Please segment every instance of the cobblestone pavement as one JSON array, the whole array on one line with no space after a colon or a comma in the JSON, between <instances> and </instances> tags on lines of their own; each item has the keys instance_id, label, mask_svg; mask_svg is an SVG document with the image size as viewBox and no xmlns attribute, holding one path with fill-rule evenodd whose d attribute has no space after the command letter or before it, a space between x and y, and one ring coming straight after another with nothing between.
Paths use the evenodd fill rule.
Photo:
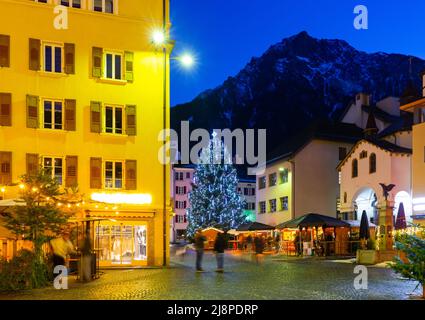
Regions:
<instances>
[{"instance_id":1,"label":"cobblestone pavement","mask_svg":"<svg viewBox=\"0 0 425 320\"><path fill-rule=\"evenodd\" d=\"M106 270L100 279L87 284L82 284L70 279L69 290L56 290L52 287L46 289L34 290L17 294L0 294L0 299L109 299L174 299L178 300L193 299L249 299L326 299L330 300L345 299L411 299L408 294L413 292L417 284L399 279L391 270L384 268L368 267L369 281L368 290L355 290L353 284L354 276L354 264L321 260L278 257L268 256L260 266L250 261L249 256L226 255L225 266L225 273L219 274L215 273L215 258L211 253L207 253L204 258L205 273L195 273L193 268L195 259L193 253L189 253L184 258L178 257L173 258L170 268L156 269ZM415 293L419 294L420 287Z\"/></svg>"}]
</instances>

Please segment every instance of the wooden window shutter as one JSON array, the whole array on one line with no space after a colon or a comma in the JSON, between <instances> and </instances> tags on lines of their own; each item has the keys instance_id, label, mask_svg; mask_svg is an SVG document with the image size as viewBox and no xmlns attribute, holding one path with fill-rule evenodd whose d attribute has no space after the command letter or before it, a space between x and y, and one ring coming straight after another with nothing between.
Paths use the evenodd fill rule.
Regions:
<instances>
[{"instance_id":1,"label":"wooden window shutter","mask_svg":"<svg viewBox=\"0 0 425 320\"><path fill-rule=\"evenodd\" d=\"M0 126L10 126L12 125L11 114L11 94L9 93L0 93Z\"/></svg>"},{"instance_id":2,"label":"wooden window shutter","mask_svg":"<svg viewBox=\"0 0 425 320\"><path fill-rule=\"evenodd\" d=\"M102 76L103 52L103 48L93 47L92 52L92 63L93 65L92 76L96 78L101 78Z\"/></svg>"},{"instance_id":3,"label":"wooden window shutter","mask_svg":"<svg viewBox=\"0 0 425 320\"><path fill-rule=\"evenodd\" d=\"M76 156L66 156L66 178L65 183L66 187L74 187L78 185L78 157Z\"/></svg>"},{"instance_id":4,"label":"wooden window shutter","mask_svg":"<svg viewBox=\"0 0 425 320\"><path fill-rule=\"evenodd\" d=\"M76 100L69 99L65 99L65 130L70 131L76 131Z\"/></svg>"},{"instance_id":5,"label":"wooden window shutter","mask_svg":"<svg viewBox=\"0 0 425 320\"><path fill-rule=\"evenodd\" d=\"M127 105L126 108L126 134L129 136L136 136L137 132L136 115L136 106L134 105Z\"/></svg>"},{"instance_id":6,"label":"wooden window shutter","mask_svg":"<svg viewBox=\"0 0 425 320\"><path fill-rule=\"evenodd\" d=\"M125 80L129 82L133 82L134 80L134 70L133 72L134 66L134 54L135 53L126 51L125 54Z\"/></svg>"},{"instance_id":7,"label":"wooden window shutter","mask_svg":"<svg viewBox=\"0 0 425 320\"><path fill-rule=\"evenodd\" d=\"M75 74L75 44L69 43L65 43L64 46L65 66L65 70L64 70L66 74Z\"/></svg>"},{"instance_id":8,"label":"wooden window shutter","mask_svg":"<svg viewBox=\"0 0 425 320\"><path fill-rule=\"evenodd\" d=\"M102 158L91 158L90 161L90 188L93 189L101 189L102 187Z\"/></svg>"},{"instance_id":9,"label":"wooden window shutter","mask_svg":"<svg viewBox=\"0 0 425 320\"><path fill-rule=\"evenodd\" d=\"M30 70L39 71L41 68L41 62L40 64L41 58L41 41L38 39L29 39L29 68Z\"/></svg>"},{"instance_id":10,"label":"wooden window shutter","mask_svg":"<svg viewBox=\"0 0 425 320\"><path fill-rule=\"evenodd\" d=\"M12 161L12 153L10 152L0 152L0 185L8 185L12 183L12 173L11 169Z\"/></svg>"},{"instance_id":11,"label":"wooden window shutter","mask_svg":"<svg viewBox=\"0 0 425 320\"><path fill-rule=\"evenodd\" d=\"M32 176L33 176L37 175L39 168L39 155L37 154L31 154L27 153L26 156L26 171L27 175Z\"/></svg>"},{"instance_id":12,"label":"wooden window shutter","mask_svg":"<svg viewBox=\"0 0 425 320\"><path fill-rule=\"evenodd\" d=\"M26 99L27 109L27 128L38 128L39 126L39 96L27 95Z\"/></svg>"},{"instance_id":13,"label":"wooden window shutter","mask_svg":"<svg viewBox=\"0 0 425 320\"><path fill-rule=\"evenodd\" d=\"M10 36L6 35L0 35L0 66L1 68L6 67L10 67Z\"/></svg>"},{"instance_id":14,"label":"wooden window shutter","mask_svg":"<svg viewBox=\"0 0 425 320\"><path fill-rule=\"evenodd\" d=\"M102 118L102 106L101 102L97 102L93 101L91 102L90 111L90 124L91 132L97 133L101 133L102 129L102 122L101 124Z\"/></svg>"},{"instance_id":15,"label":"wooden window shutter","mask_svg":"<svg viewBox=\"0 0 425 320\"><path fill-rule=\"evenodd\" d=\"M125 175L126 181L126 189L129 190L136 190L137 188L137 161L135 160L126 160L125 167L126 177Z\"/></svg>"}]
</instances>

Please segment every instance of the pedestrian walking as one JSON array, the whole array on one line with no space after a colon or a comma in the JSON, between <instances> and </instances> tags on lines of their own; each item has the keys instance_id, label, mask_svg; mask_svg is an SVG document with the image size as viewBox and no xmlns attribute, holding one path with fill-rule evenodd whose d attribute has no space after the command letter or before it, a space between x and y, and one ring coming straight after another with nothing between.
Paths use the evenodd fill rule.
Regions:
<instances>
[{"instance_id":1,"label":"pedestrian walking","mask_svg":"<svg viewBox=\"0 0 425 320\"><path fill-rule=\"evenodd\" d=\"M217 268L216 272L220 272L220 273L224 272L224 251L226 247L226 238L224 233L218 233L214 244L214 249L216 256L217 264Z\"/></svg>"},{"instance_id":2,"label":"pedestrian walking","mask_svg":"<svg viewBox=\"0 0 425 320\"><path fill-rule=\"evenodd\" d=\"M202 262L204 251L205 241L207 240L205 236L202 234L202 230L200 228L195 235L194 243L196 251L196 271L199 272L204 272L203 268L202 267Z\"/></svg>"},{"instance_id":3,"label":"pedestrian walking","mask_svg":"<svg viewBox=\"0 0 425 320\"><path fill-rule=\"evenodd\" d=\"M92 267L93 260L92 249L92 245L90 233L90 229L88 228L87 228L82 248L81 249L81 279L83 282L87 282L92 280L92 276L93 272Z\"/></svg>"},{"instance_id":4,"label":"pedestrian walking","mask_svg":"<svg viewBox=\"0 0 425 320\"><path fill-rule=\"evenodd\" d=\"M255 253L256 263L258 264L262 263L264 255L263 256L265 242L263 238L261 237L255 237L254 241L255 249Z\"/></svg>"},{"instance_id":5,"label":"pedestrian walking","mask_svg":"<svg viewBox=\"0 0 425 320\"><path fill-rule=\"evenodd\" d=\"M65 231L61 236L57 238L50 241L50 243L53 253L53 263L54 267L59 266L66 266L66 259L69 254L75 253L75 250L73 245L71 241L70 240L70 235L69 231Z\"/></svg>"}]
</instances>

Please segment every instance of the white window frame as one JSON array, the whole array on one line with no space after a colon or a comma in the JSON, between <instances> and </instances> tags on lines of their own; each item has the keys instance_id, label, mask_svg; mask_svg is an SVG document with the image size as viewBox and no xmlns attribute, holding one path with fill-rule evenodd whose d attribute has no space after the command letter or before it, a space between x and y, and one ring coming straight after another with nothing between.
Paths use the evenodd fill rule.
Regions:
<instances>
[{"instance_id":1,"label":"white window frame","mask_svg":"<svg viewBox=\"0 0 425 320\"><path fill-rule=\"evenodd\" d=\"M125 81L124 76L124 62L125 64L124 57L124 52L118 51L108 50L104 50L103 55L103 67L104 65L103 75L104 79L108 80L117 81ZM115 57L120 55L121 61L120 79L115 78L116 65L115 64ZM107 55L112 55L112 78L107 77Z\"/></svg>"},{"instance_id":2,"label":"white window frame","mask_svg":"<svg viewBox=\"0 0 425 320\"><path fill-rule=\"evenodd\" d=\"M102 0L102 13L113 14L118 14L118 0L113 0L113 11L112 13L108 12L106 12L106 0ZM91 10L95 12L101 12L99 11L95 11L95 1L93 0L91 0L92 4L91 6Z\"/></svg>"},{"instance_id":3,"label":"white window frame","mask_svg":"<svg viewBox=\"0 0 425 320\"><path fill-rule=\"evenodd\" d=\"M40 110L41 108L42 129L50 130L63 131L64 129L65 123L65 119L64 100L58 99L43 98ZM45 128L45 103L46 101L51 102L52 106L52 128ZM56 112L55 108L55 104L56 102L60 102L62 106L62 128L60 129L56 129L55 126L55 112Z\"/></svg>"},{"instance_id":4,"label":"white window frame","mask_svg":"<svg viewBox=\"0 0 425 320\"><path fill-rule=\"evenodd\" d=\"M52 163L52 167L51 165L52 170L51 175L54 180L56 178L55 173L55 160L57 159L61 159L62 161L61 174L62 180L61 184L58 180L58 184L62 186L63 184L64 186L65 178L65 173L64 169L65 163L65 159L64 157L52 156L42 156L42 165L43 169L48 168L44 166L45 160L46 159L51 159Z\"/></svg>"},{"instance_id":5,"label":"white window frame","mask_svg":"<svg viewBox=\"0 0 425 320\"><path fill-rule=\"evenodd\" d=\"M106 160L104 161L103 162L103 168L102 173L103 179L104 189L113 190L120 190L125 189L125 161L121 160ZM112 183L113 187L108 187L106 181L106 164L107 162L111 162L113 163L112 172ZM122 165L122 170L121 187L116 187L116 163L121 163Z\"/></svg>"},{"instance_id":6,"label":"white window frame","mask_svg":"<svg viewBox=\"0 0 425 320\"><path fill-rule=\"evenodd\" d=\"M125 135L125 129L126 125L125 121L126 117L125 110L125 106L122 105L108 104L107 103L103 105L103 124L102 122L103 133L117 135ZM106 113L106 109L108 108L112 108L113 110L113 116L112 123L113 127L112 128L112 132L107 132L106 120L107 118ZM122 124L121 133L117 133L116 130L117 130L116 125L116 109L121 109L122 111Z\"/></svg>"},{"instance_id":7,"label":"white window frame","mask_svg":"<svg viewBox=\"0 0 425 320\"><path fill-rule=\"evenodd\" d=\"M76 0L68 0L69 4L68 6L62 4L62 0L55 0L57 4L57 5L61 5L69 8L79 9L83 9L84 7L84 2L88 0L80 0L80 8L74 7L74 1Z\"/></svg>"},{"instance_id":8,"label":"white window frame","mask_svg":"<svg viewBox=\"0 0 425 320\"><path fill-rule=\"evenodd\" d=\"M42 41L42 71L51 74L64 74L64 44L62 43L52 42L46 41ZM46 68L46 62L45 64L46 56L46 47L48 46L52 47L52 62L51 60L52 66L52 71L47 71ZM61 72L56 72L55 69L55 48L61 48Z\"/></svg>"}]
</instances>

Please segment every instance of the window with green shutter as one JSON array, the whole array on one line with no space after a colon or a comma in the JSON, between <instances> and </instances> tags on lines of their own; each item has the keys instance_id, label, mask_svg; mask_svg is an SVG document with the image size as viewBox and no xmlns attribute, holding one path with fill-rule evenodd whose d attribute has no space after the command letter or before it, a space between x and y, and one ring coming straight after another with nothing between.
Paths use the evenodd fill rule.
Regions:
<instances>
[{"instance_id":1,"label":"window with green shutter","mask_svg":"<svg viewBox=\"0 0 425 320\"><path fill-rule=\"evenodd\" d=\"M103 49L98 47L93 47L92 52L92 76L95 78L101 78L102 76L102 63Z\"/></svg>"},{"instance_id":2,"label":"window with green shutter","mask_svg":"<svg viewBox=\"0 0 425 320\"><path fill-rule=\"evenodd\" d=\"M40 52L41 48L41 41L38 39L29 39L29 68L30 70L39 71L41 68L41 56Z\"/></svg>"},{"instance_id":3,"label":"window with green shutter","mask_svg":"<svg viewBox=\"0 0 425 320\"><path fill-rule=\"evenodd\" d=\"M134 56L133 52L130 52L126 51L125 54L125 80L129 82L133 82L134 80Z\"/></svg>"},{"instance_id":4,"label":"window with green shutter","mask_svg":"<svg viewBox=\"0 0 425 320\"><path fill-rule=\"evenodd\" d=\"M39 96L27 95L26 99L27 113L27 128L38 128L39 126Z\"/></svg>"},{"instance_id":5,"label":"window with green shutter","mask_svg":"<svg viewBox=\"0 0 425 320\"><path fill-rule=\"evenodd\" d=\"M91 132L97 133L101 133L102 131L102 125L101 121L102 117L101 118L102 112L102 106L101 102L97 102L93 101L91 102L90 111L90 124Z\"/></svg>"},{"instance_id":6,"label":"window with green shutter","mask_svg":"<svg viewBox=\"0 0 425 320\"><path fill-rule=\"evenodd\" d=\"M134 105L127 105L126 108L126 134L129 136L136 136L137 132L136 119L136 106Z\"/></svg>"},{"instance_id":7,"label":"window with green shutter","mask_svg":"<svg viewBox=\"0 0 425 320\"><path fill-rule=\"evenodd\" d=\"M65 73L68 74L75 74L75 44L67 43L65 43L64 46L65 66Z\"/></svg>"}]
</instances>

